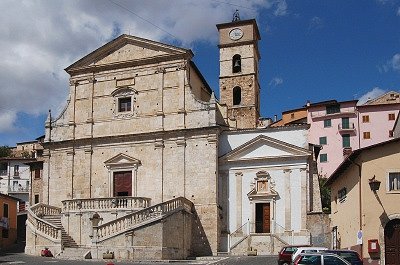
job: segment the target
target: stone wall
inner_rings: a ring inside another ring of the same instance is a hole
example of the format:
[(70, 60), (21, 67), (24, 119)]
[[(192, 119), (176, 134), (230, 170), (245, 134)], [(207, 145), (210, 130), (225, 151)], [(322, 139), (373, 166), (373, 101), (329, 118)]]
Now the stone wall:
[(330, 226), (330, 219), (328, 214), (320, 213), (309, 213), (307, 216), (307, 228), (310, 232), (311, 234), (311, 245), (324, 247), (331, 248), (332, 244), (331, 245), (332, 236)]

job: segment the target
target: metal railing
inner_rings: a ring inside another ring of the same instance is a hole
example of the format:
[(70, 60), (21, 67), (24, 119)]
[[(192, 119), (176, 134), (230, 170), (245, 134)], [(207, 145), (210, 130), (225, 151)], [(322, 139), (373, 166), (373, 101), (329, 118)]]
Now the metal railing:
[(355, 128), (355, 124), (352, 122), (348, 124), (338, 124), (338, 130), (354, 130)]

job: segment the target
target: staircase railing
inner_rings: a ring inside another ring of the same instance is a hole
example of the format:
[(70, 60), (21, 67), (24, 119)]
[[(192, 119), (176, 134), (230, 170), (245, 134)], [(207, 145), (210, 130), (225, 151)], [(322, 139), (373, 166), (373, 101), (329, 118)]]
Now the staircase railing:
[[(45, 235), (49, 237), (55, 241), (61, 241), (61, 228), (58, 227), (40, 218), (41, 216), (46, 215), (56, 215), (60, 213), (61, 209), (52, 206), (41, 204), (40, 204), (27, 209), (28, 213), (27, 217), (28, 221), (32, 226), (33, 224), (33, 228)], [(43, 214), (43, 213), (47, 213), (48, 214)]]
[(180, 197), (175, 199), (155, 205), (128, 215), (122, 217), (101, 225), (97, 227), (94, 227), (94, 231), (97, 235), (97, 240), (101, 241), (113, 235), (115, 235), (146, 221), (177, 211), (184, 210), (188, 212), (192, 212), (193, 203), (186, 198)]
[(107, 198), (98, 198), (82, 199), (66, 200), (62, 201), (63, 205), (63, 212), (78, 211), (78, 210), (107, 209), (115, 208), (122, 209), (131, 209), (146, 208), (150, 206), (151, 200), (150, 198), (138, 197), (111, 197)]
[(230, 249), (231, 250), (237, 246), (239, 244), (245, 239), (248, 237), (249, 233), (249, 222), (246, 222), (241, 226), (229, 235), (230, 241), (229, 239)]
[(56, 207), (54, 206), (48, 205), (41, 203), (39, 203), (29, 208), (33, 214), (37, 216), (37, 217), (41, 217), (45, 215), (47, 216), (50, 215), (57, 215), (61, 214), (61, 208)]

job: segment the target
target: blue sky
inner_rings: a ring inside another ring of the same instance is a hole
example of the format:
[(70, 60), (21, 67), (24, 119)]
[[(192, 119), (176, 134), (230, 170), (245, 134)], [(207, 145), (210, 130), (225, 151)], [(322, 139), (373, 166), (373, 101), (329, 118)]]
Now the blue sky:
[(249, 0), (231, 1), (217, 0), (129, 1), (125, 0), (39, 1), (19, 1), (5, 0), (0, 2), (0, 8), (9, 10), (0, 20), (3, 26), (0, 30), (0, 55), (3, 59), (0, 68), (0, 145), (14, 146), (18, 142), (33, 140), (44, 133), (44, 123), (49, 108), (55, 114), (65, 106), (68, 93), (68, 77), (63, 69), (121, 33), (126, 33), (192, 49), (195, 55), (194, 60), (211, 87), (218, 93), (218, 77), (219, 73), (217, 40), (218, 34), (215, 24), (229, 22), (235, 9), (239, 9), (241, 20), (256, 18), (261, 35), (260, 52), (261, 115), (267, 117), (280, 116), (281, 112), (303, 106), (307, 101), (316, 102), (331, 99), (350, 100), (368, 96), (373, 97), (391, 90), (400, 92), (400, 0), (331, 1), (315, 0), (292, 1), (286, 0)]

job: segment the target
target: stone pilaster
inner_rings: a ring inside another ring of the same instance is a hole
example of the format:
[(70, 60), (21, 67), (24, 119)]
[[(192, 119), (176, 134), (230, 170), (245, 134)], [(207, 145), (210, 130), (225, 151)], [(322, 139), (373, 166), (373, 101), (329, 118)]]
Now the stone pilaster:
[(291, 221), (291, 174), (292, 170), (288, 169), (284, 169), (285, 179), (284, 184), (285, 182), (285, 229), (288, 231), (292, 230)]
[(237, 172), (236, 174), (235, 172), (236, 188), (236, 229), (238, 229), (242, 224), (242, 180), (243, 176), (242, 172)]

